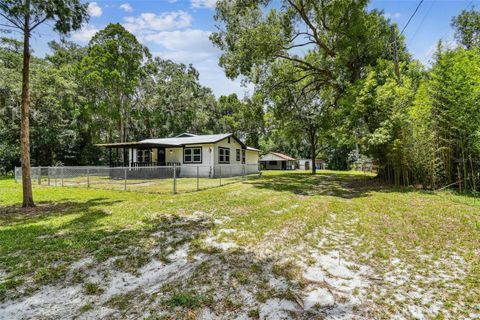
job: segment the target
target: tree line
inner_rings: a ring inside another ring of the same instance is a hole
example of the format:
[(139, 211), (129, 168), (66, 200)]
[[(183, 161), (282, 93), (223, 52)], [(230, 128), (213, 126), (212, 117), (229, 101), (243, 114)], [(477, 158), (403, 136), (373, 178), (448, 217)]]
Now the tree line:
[(377, 164), (379, 177), (397, 185), (415, 185), (428, 189), (455, 187), (462, 191), (479, 189), (480, 184), (480, 14), (476, 9), (464, 10), (452, 20), (457, 46), (450, 47), (439, 41), (430, 69), (413, 59), (407, 49), (404, 36), (381, 11), (368, 9), (369, 1), (345, 0), (341, 1), (321, 0), (285, 0), (275, 7), (272, 1), (256, 0), (223, 0), (218, 2), (216, 12), (217, 30), (210, 39), (223, 51), (220, 61), (228, 76), (234, 78), (242, 75), (255, 84), (256, 90), (264, 95), (266, 104), (287, 131), (293, 143), (303, 142), (312, 160), (320, 155), (329, 160), (332, 165), (344, 168), (355, 161), (370, 160)]
[[(153, 137), (168, 137), (184, 132), (203, 134), (226, 132), (233, 132), (252, 146), (258, 148), (264, 127), (262, 102), (254, 96), (241, 99), (235, 94), (216, 98), (210, 89), (200, 84), (198, 71), (190, 65), (179, 64), (151, 55), (148, 49), (139, 43), (136, 38), (119, 24), (110, 24), (94, 36), (87, 46), (82, 46), (66, 40), (49, 43), (50, 53), (44, 58), (33, 56), (31, 63), (30, 131), (31, 145), (31, 160), (33, 166), (105, 164), (106, 156), (103, 149), (93, 146), (98, 143), (133, 141)], [(9, 171), (20, 164), (20, 122), (22, 50), (23, 45), (20, 41), (5, 37), (0, 39), (0, 81), (1, 95), (0, 136), (0, 165), (3, 171)]]
[[(217, 28), (210, 39), (222, 52), (219, 62), (228, 77), (234, 79), (240, 77), (253, 84), (255, 89), (251, 95), (240, 99), (235, 94), (216, 98), (210, 89), (200, 84), (198, 71), (193, 67), (156, 57), (120, 24), (110, 24), (96, 34), (85, 47), (66, 40), (49, 43), (50, 53), (44, 57), (30, 56), (27, 35), (22, 41), (4, 36), (0, 41), (0, 170), (7, 171), (20, 164), (21, 146), (25, 149), (25, 134), (29, 132), (32, 165), (100, 165), (106, 158), (95, 143), (138, 140), (143, 138), (171, 136), (183, 132), (204, 133), (233, 132), (248, 144), (266, 151), (275, 150), (299, 157), (324, 158), (332, 169), (348, 169), (353, 163), (365, 160), (375, 162), (380, 178), (398, 185), (417, 185), (431, 190), (453, 185), (461, 190), (477, 190), (480, 186), (480, 13), (474, 9), (466, 10), (452, 20), (457, 46), (451, 48), (440, 41), (431, 65), (427, 67), (412, 58), (405, 44), (405, 36), (381, 11), (368, 9), (369, 0), (282, 0), (276, 5), (267, 0), (222, 0), (217, 2), (215, 17)], [(44, 21), (51, 20), (60, 34), (67, 34), (88, 20), (85, 5), (76, 0), (50, 1), (27, 1), (13, 0), (0, 6), (1, 15), (25, 34)], [(30, 71), (25, 74), (26, 57)]]

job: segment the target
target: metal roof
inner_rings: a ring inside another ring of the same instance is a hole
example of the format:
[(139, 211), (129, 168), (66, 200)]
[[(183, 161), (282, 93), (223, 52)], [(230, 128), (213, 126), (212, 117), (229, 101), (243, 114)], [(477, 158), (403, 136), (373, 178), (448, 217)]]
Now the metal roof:
[(226, 134), (202, 135), (194, 136), (185, 136), (169, 138), (147, 139), (140, 141), (140, 143), (148, 143), (159, 144), (183, 146), (186, 145), (198, 144), (215, 143), (231, 136), (232, 136), (231, 132)]
[(296, 161), (296, 159), (281, 153), (275, 152), (271, 152), (263, 156), (260, 160), (261, 161), (269, 161), (273, 159), (270, 159), (269, 155), (273, 155), (281, 159), (284, 161)]
[(231, 133), (220, 134), (206, 135), (196, 135), (188, 133), (183, 133), (178, 136), (169, 138), (161, 138), (147, 139), (136, 142), (115, 143), (97, 144), (97, 146), (106, 147), (124, 147), (157, 146), (180, 147), (188, 145), (205, 144), (212, 144), (220, 141), (230, 137), (234, 138), (242, 147), (252, 151), (261, 151), (252, 147), (248, 147)]

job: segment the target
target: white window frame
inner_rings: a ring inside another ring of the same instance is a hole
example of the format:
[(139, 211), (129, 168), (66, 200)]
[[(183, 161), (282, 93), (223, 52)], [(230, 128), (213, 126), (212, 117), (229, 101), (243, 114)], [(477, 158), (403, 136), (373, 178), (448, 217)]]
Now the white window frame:
[[(185, 147), (183, 150), (183, 163), (188, 164), (201, 164), (203, 159), (202, 152), (202, 147)], [(190, 160), (186, 160), (187, 157), (190, 157)], [(198, 160), (195, 160), (196, 157), (198, 157)]]
[(230, 148), (219, 147), (218, 150), (218, 162), (221, 164), (230, 164)]
[[(137, 162), (142, 163), (151, 163), (152, 157), (151, 150), (149, 149), (137, 149)], [(148, 155), (149, 161), (145, 161), (145, 156)]]

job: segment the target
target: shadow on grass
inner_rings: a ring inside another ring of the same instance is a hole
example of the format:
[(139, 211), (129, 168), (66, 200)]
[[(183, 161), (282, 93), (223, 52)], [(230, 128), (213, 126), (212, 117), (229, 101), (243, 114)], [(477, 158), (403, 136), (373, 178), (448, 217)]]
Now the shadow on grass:
[(308, 173), (301, 173), (295, 172), (293, 173), (283, 173), (272, 175), (263, 175), (259, 178), (251, 182), (256, 188), (267, 189), (277, 191), (288, 191), (298, 195), (309, 196), (316, 196), (321, 195), (332, 196), (348, 199), (370, 196), (368, 194), (375, 191), (384, 192), (398, 192), (402, 193), (406, 192), (419, 191), (411, 188), (397, 188), (389, 185), (374, 177), (364, 175), (353, 174), (346, 172), (341, 174), (335, 173), (318, 173), (315, 175)]
[(75, 214), (87, 212), (93, 207), (100, 206), (105, 206), (112, 205), (122, 201), (118, 200), (113, 201), (107, 198), (93, 198), (83, 202), (65, 201), (66, 199), (62, 202), (50, 202), (52, 201), (37, 202), (36, 206), (31, 208), (23, 208), (19, 205), (4, 206), (0, 206), (0, 225), (8, 225), (18, 223), (34, 223), (52, 216), (60, 216), (68, 214)]
[(72, 282), (70, 267), (72, 263), (86, 257), (93, 259), (92, 265), (96, 265), (116, 256), (116, 269), (133, 273), (151, 260), (152, 252), (156, 252), (157, 258), (162, 259), (178, 246), (195, 240), (214, 225), (208, 219), (197, 219), (193, 220), (173, 215), (148, 218), (136, 221), (125, 221), (128, 212), (111, 212), (104, 209), (119, 201), (98, 198), (83, 202), (43, 203), (34, 208), (26, 210), (16, 207), (3, 207), (0, 216), (0, 243), (0, 270), (6, 274), (0, 281), (0, 302), (31, 294), (44, 285), (53, 285)]

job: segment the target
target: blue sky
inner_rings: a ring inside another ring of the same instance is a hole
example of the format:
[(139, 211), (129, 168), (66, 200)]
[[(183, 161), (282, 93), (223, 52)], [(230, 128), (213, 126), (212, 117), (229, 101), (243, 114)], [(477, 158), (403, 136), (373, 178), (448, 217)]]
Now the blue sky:
[[(71, 39), (81, 44), (85, 45), (94, 33), (103, 28), (110, 22), (120, 22), (156, 55), (186, 64), (192, 63), (200, 72), (200, 80), (203, 85), (210, 87), (217, 96), (235, 92), (241, 96), (251, 93), (251, 88), (241, 86), (240, 80), (233, 81), (226, 78), (218, 63), (219, 50), (213, 47), (207, 38), (214, 29), (214, 14), (215, 0), (98, 0), (90, 1), (89, 10), (91, 15), (90, 22), (81, 30), (72, 34)], [(426, 64), (430, 61), (438, 40), (441, 38), (449, 43), (453, 42), (453, 32), (450, 26), (451, 18), (465, 8), (480, 7), (480, 0), (425, 0), (405, 32), (408, 48), (412, 55)], [(420, 0), (375, 0), (370, 3), (369, 8), (383, 10), (386, 16), (403, 28)], [(48, 41), (59, 38), (51, 31), (50, 26), (46, 25), (40, 28), (33, 38), (32, 44), (35, 54), (42, 56), (48, 52)]]

